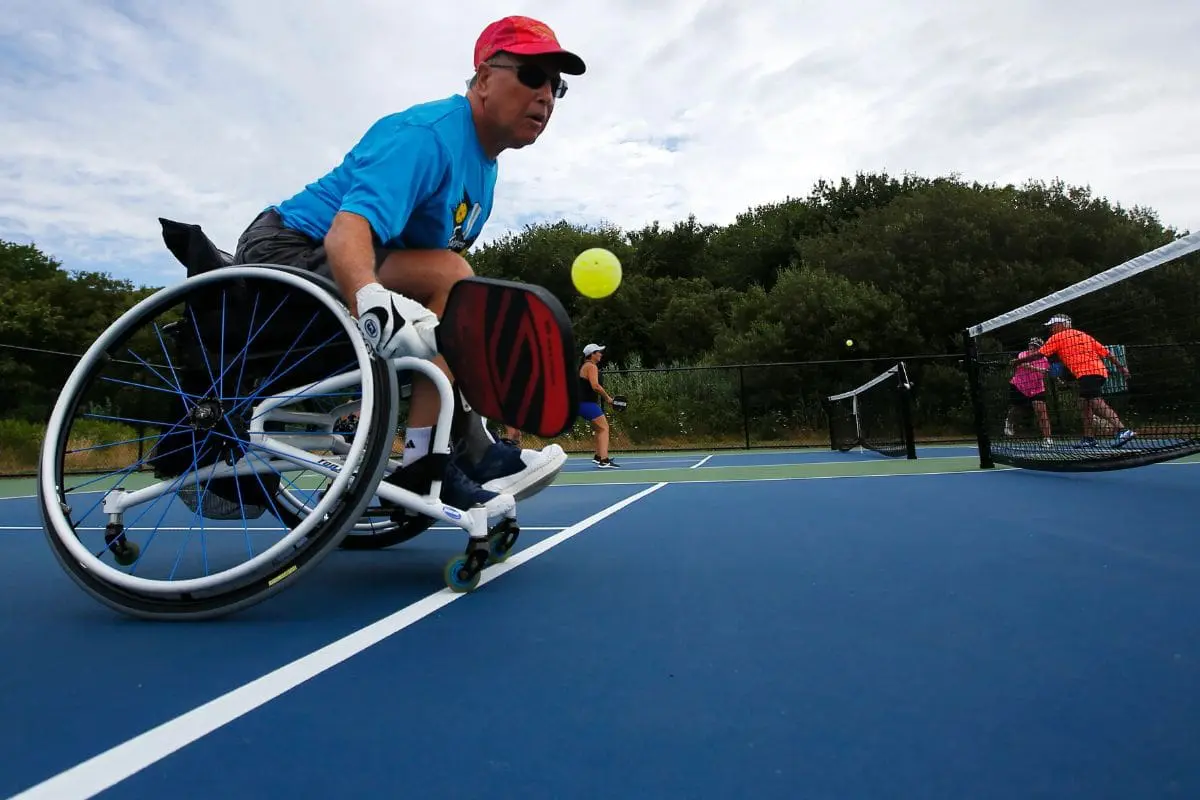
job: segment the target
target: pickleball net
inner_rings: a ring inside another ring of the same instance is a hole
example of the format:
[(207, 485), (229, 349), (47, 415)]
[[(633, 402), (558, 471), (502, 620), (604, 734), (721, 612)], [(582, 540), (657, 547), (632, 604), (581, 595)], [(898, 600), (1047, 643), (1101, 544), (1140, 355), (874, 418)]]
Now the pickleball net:
[(1039, 470), (1090, 471), (1129, 468), (1181, 458), (1200, 452), (1200, 233), (1181, 237), (1088, 278), (966, 330), (966, 363), (982, 468), (1001, 464)]
[(904, 363), (899, 362), (857, 388), (826, 398), (825, 407), (829, 423), (831, 450), (846, 452), (856, 447), (894, 458), (916, 459), (915, 440), (911, 418), (911, 386)]

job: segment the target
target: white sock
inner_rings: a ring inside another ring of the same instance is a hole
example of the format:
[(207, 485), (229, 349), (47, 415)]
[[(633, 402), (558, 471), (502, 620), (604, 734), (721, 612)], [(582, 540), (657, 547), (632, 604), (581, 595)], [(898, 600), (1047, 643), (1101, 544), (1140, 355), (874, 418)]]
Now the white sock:
[(402, 460), (402, 466), (407, 466), (430, 452), (432, 427), (424, 427), (422, 428), (408, 428), (405, 433), (405, 445)]

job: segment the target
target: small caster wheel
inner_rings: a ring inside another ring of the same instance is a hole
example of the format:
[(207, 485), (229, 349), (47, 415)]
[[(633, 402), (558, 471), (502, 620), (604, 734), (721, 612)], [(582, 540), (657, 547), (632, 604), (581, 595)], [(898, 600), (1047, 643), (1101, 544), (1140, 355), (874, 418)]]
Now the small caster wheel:
[(520, 530), (518, 525), (511, 521), (505, 521), (497, 525), (489, 535), (488, 540), (490, 547), (489, 563), (494, 564), (502, 563), (507, 560), (517, 540)]
[(486, 564), (488, 556), (488, 550), (484, 548), (472, 548), (465, 553), (451, 559), (446, 565), (443, 572), (443, 577), (446, 584), (452, 591), (461, 593), (473, 591), (479, 584), (482, 570)]
[(106, 547), (113, 555), (115, 561), (122, 566), (129, 566), (136, 561), (140, 553), (140, 547), (135, 543), (128, 540), (125, 535), (123, 525), (119, 523), (110, 523), (105, 529), (105, 541)]
[(129, 566), (136, 562), (140, 554), (140, 549), (139, 544), (125, 540), (112, 546), (111, 551), (117, 564), (124, 566)]

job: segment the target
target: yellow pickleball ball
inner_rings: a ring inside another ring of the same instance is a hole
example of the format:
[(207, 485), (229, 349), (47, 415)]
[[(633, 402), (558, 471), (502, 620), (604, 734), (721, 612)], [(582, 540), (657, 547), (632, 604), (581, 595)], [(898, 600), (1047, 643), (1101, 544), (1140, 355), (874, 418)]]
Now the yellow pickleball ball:
[(617, 289), (622, 279), (622, 269), (619, 259), (611, 252), (602, 248), (590, 248), (580, 253), (572, 264), (571, 275), (574, 286), (584, 296), (595, 299), (609, 296)]
[(846, 347), (852, 347), (854, 343), (852, 339), (847, 339), (845, 342)]

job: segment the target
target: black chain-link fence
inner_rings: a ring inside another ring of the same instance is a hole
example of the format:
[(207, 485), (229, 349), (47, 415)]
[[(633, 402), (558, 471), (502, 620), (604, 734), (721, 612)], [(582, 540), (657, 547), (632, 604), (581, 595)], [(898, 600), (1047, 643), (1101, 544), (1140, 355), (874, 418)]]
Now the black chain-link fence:
[[(612, 430), (609, 450), (615, 453), (644, 450), (740, 449), (782, 447), (829, 447), (829, 424), (824, 399), (858, 387), (899, 361), (903, 360), (913, 385), (912, 402), (914, 432), (917, 442), (975, 441), (969, 393), (961, 355), (919, 355), (896, 358), (620, 370), (604, 369), (600, 380), (610, 395), (625, 395), (629, 408), (619, 412), (604, 408)], [(580, 418), (571, 432), (557, 440), (570, 452), (590, 452), (594, 446), (590, 425)]]
[[(615, 453), (645, 450), (731, 449), (806, 446), (829, 447), (829, 424), (823, 400), (861, 385), (902, 359), (913, 384), (912, 411), (917, 442), (974, 440), (974, 432), (968, 388), (960, 356), (917, 355), (891, 359), (869, 359), (650, 369), (603, 369), (601, 379), (609, 394), (627, 396), (630, 406), (621, 413), (605, 408), (612, 430), (610, 450)], [(0, 475), (33, 475), (46, 421), (61, 386), (81, 355), (0, 346), (0, 377), (5, 395), (0, 410)], [(130, 442), (123, 456), (140, 458), (144, 433), (132, 423), (128, 431), (94, 430), (97, 440)], [(588, 422), (578, 419), (574, 428), (557, 441), (570, 452), (592, 452), (594, 443)], [(97, 416), (120, 417), (121, 387), (115, 386)], [(526, 447), (539, 445), (532, 437), (526, 437)], [(97, 420), (93, 425), (100, 429), (112, 424)]]

